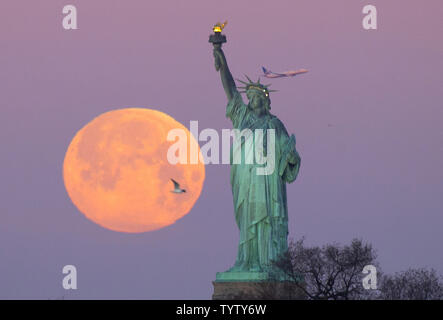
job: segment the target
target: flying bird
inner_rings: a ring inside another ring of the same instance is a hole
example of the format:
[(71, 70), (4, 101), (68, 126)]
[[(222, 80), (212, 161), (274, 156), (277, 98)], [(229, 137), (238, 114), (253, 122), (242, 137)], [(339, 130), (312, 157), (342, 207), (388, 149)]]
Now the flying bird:
[(180, 184), (178, 182), (171, 178), (172, 183), (173, 181), (174, 186), (174, 190), (173, 190), (170, 192), (177, 193), (184, 193), (187, 191), (184, 189), (180, 188)]
[(262, 69), (265, 77), (268, 78), (274, 78), (293, 77), (297, 75), (297, 74), (301, 74), (306, 73), (309, 71), (305, 69), (303, 69), (287, 71), (280, 73), (276, 73), (269, 70), (262, 66)]

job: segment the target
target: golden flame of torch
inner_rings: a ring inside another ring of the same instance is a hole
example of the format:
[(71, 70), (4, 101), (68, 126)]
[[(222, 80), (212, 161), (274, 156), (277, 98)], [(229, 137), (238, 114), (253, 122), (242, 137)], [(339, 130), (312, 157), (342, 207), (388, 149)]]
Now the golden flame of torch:
[(227, 24), (227, 21), (225, 21), (225, 22), (221, 24), (218, 21), (218, 23), (214, 25), (213, 30), (214, 32), (218, 32), (220, 33), (224, 28)]

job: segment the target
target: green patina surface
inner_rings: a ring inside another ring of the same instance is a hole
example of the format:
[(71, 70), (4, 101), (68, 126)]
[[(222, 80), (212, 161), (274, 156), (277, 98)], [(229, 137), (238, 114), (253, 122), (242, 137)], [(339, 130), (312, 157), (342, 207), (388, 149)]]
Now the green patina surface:
[[(235, 212), (234, 216), (238, 227), (240, 236), (236, 260), (233, 266), (224, 272), (217, 272), (216, 281), (248, 281), (265, 280), (277, 277), (283, 280), (285, 277), (272, 267), (272, 260), (276, 259), (288, 249), (288, 214), (286, 184), (294, 181), (298, 175), (301, 159), (295, 147), (296, 142), (294, 134), (290, 136), (282, 122), (269, 112), (270, 106), (269, 90), (259, 82), (243, 82), (249, 103), (245, 105), (230, 72), (220, 44), (214, 44), (215, 69), (220, 72), (223, 86), (228, 99), (226, 115), (232, 122), (234, 128), (239, 130), (248, 129), (252, 130), (259, 129), (266, 130), (273, 129), (275, 134), (275, 142), (273, 146), (275, 169), (264, 176), (257, 174), (257, 168), (262, 168), (267, 164), (249, 163), (242, 162), (238, 164), (232, 163), (232, 147), (231, 151), (231, 174), (230, 178)], [(266, 150), (266, 143), (270, 143), (265, 134), (264, 143), (253, 140), (247, 144), (243, 138), (240, 147), (242, 155), (262, 146)]]

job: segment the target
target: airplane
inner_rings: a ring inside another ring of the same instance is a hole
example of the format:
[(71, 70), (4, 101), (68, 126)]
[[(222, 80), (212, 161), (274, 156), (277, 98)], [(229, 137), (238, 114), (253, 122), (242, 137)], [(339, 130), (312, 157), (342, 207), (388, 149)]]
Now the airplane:
[(263, 66), (262, 65), (262, 69), (266, 78), (276, 78), (289, 77), (293, 77), (299, 74), (307, 73), (308, 71), (309, 70), (303, 69), (287, 71), (282, 73), (275, 73), (267, 69)]

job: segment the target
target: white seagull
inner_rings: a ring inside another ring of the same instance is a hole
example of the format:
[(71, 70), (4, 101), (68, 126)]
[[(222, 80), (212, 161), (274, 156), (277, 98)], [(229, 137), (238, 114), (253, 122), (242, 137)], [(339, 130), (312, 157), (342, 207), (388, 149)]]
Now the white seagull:
[(171, 178), (172, 183), (173, 181), (174, 186), (174, 190), (173, 190), (170, 192), (177, 193), (184, 193), (187, 191), (184, 189), (180, 188), (180, 184), (178, 182)]

